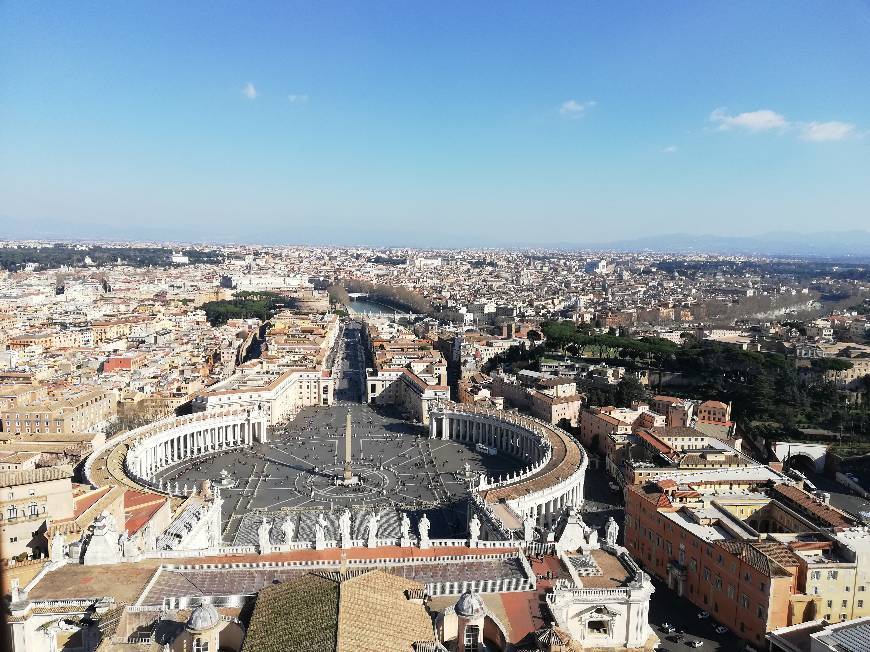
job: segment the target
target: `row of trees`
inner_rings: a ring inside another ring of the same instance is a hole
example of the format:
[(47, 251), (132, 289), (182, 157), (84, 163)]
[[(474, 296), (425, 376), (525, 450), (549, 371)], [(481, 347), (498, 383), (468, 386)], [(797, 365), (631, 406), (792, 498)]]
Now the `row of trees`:
[[(584, 349), (602, 357), (610, 350), (618, 353), (612, 362), (633, 369), (652, 369), (664, 373), (679, 374), (683, 383), (681, 391), (691, 397), (702, 397), (732, 403), (732, 416), (747, 430), (772, 427), (781, 433), (800, 427), (817, 427), (870, 436), (870, 377), (865, 378), (857, 401), (838, 386), (825, 378), (825, 372), (850, 369), (853, 365), (847, 360), (827, 359), (814, 361), (809, 368), (801, 370), (796, 367), (794, 359), (783, 354), (748, 351), (715, 342), (701, 342), (691, 336), (684, 338), (682, 346), (656, 338), (635, 339), (597, 333), (590, 328), (563, 321), (542, 323), (542, 330), (546, 338), (546, 347), (536, 347), (524, 355), (532, 359), (526, 362), (520, 357), (519, 363), (534, 368), (545, 350), (576, 354)], [(627, 405), (644, 397), (643, 387), (634, 382), (624, 381), (614, 388), (596, 388), (588, 390), (589, 405)], [(508, 352), (494, 363), (511, 362), (518, 355)]]
[[(120, 258), (123, 264), (138, 267), (167, 267), (171, 265), (170, 257), (172, 253), (170, 249), (155, 247), (138, 247), (134, 248), (110, 247), (95, 245), (87, 247), (77, 247), (65, 244), (57, 244), (47, 247), (0, 247), (0, 268), (12, 271), (22, 270), (27, 263), (36, 263), (43, 269), (55, 269), (61, 267), (85, 267), (87, 257), (96, 266), (115, 265)], [(186, 250), (183, 254), (189, 257), (191, 263), (218, 263), (222, 261), (222, 254), (217, 251)]]
[(348, 293), (363, 293), (368, 295), (370, 300), (411, 312), (425, 314), (432, 313), (432, 306), (430, 301), (421, 295), (406, 287), (377, 284), (366, 281), (354, 279), (346, 279), (329, 287), (328, 291), (332, 299), (346, 305), (350, 300)]
[(231, 319), (239, 319), (258, 318), (263, 321), (270, 319), (275, 313), (286, 306), (290, 299), (277, 293), (264, 291), (254, 292), (243, 291), (235, 293), (233, 299), (207, 302), (202, 307), (210, 324), (216, 326), (225, 324)]
[(668, 340), (657, 338), (642, 338), (638, 339), (608, 334), (597, 333), (588, 325), (578, 325), (570, 321), (549, 321), (542, 323), (541, 327), (548, 349), (577, 355), (585, 349), (590, 347), (594, 353), (596, 349), (600, 358), (609, 357), (609, 351), (616, 351), (619, 357), (631, 359), (644, 359), (660, 363), (673, 357), (681, 347)]

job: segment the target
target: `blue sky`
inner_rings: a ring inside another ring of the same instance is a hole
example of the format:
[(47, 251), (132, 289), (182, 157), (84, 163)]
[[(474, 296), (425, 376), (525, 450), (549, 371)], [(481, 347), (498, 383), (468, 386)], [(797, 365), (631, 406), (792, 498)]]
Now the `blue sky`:
[(387, 2), (235, 3), (207, 2), (6, 2), (0, 3), (0, 230), (71, 235), (355, 244), (484, 245), (599, 242), (665, 232), (752, 234), (773, 230), (858, 229), (870, 226), (870, 1), (550, 3)]

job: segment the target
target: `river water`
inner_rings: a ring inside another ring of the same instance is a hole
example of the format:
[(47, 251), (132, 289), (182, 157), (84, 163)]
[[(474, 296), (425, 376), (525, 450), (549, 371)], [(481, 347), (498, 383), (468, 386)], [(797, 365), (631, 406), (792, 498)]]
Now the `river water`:
[(359, 300), (352, 301), (346, 306), (351, 314), (357, 313), (362, 314), (382, 314), (392, 316), (395, 312), (392, 308), (363, 299), (357, 299)]

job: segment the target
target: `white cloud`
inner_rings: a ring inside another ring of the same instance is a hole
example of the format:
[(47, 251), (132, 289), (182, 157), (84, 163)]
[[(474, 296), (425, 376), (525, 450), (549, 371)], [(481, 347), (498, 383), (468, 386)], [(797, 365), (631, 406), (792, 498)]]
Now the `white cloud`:
[(665, 146), (662, 150), (663, 153), (674, 153), (678, 151), (678, 147), (674, 145)]
[(810, 122), (801, 125), (801, 137), (806, 140), (816, 142), (836, 141), (841, 140), (853, 135), (855, 131), (855, 124), (837, 121), (829, 121), (827, 122)]
[(294, 104), (303, 104), (308, 102), (309, 98), (308, 94), (292, 94), (288, 96), (289, 103)]
[(726, 108), (717, 108), (710, 114), (710, 120), (718, 125), (720, 130), (739, 128), (755, 132), (776, 129), (785, 129), (791, 124), (784, 116), (769, 109), (764, 109), (732, 115), (728, 115)]
[(571, 99), (562, 103), (559, 109), (559, 113), (564, 116), (575, 118), (579, 118), (590, 108), (594, 107), (597, 103), (594, 101), (589, 101), (581, 102)]
[(243, 88), (241, 92), (244, 97), (250, 100), (254, 100), (257, 96), (257, 92), (256, 88), (252, 82), (247, 82)]

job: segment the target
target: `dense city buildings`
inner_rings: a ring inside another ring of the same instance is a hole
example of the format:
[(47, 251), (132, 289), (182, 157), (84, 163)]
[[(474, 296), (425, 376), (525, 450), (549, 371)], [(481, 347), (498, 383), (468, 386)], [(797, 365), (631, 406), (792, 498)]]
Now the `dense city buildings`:
[[(503, 251), (217, 246), (148, 248), (145, 266), (135, 245), (115, 246), (113, 260), (77, 264), (39, 253), (69, 254), (50, 243), (5, 243), (24, 263), (0, 272), (0, 539), (7, 622), (4, 641), (13, 650), (409, 650), (650, 650), (698, 640), (712, 647), (730, 639), (758, 649), (797, 639), (833, 641), (857, 630), (870, 613), (864, 564), (870, 549), (868, 479), (858, 456), (867, 444), (867, 282), (851, 281), (845, 307), (824, 299), (843, 284), (832, 272), (770, 272), (777, 261), (731, 257)], [(660, 614), (675, 603), (704, 614), (681, 635)]]

